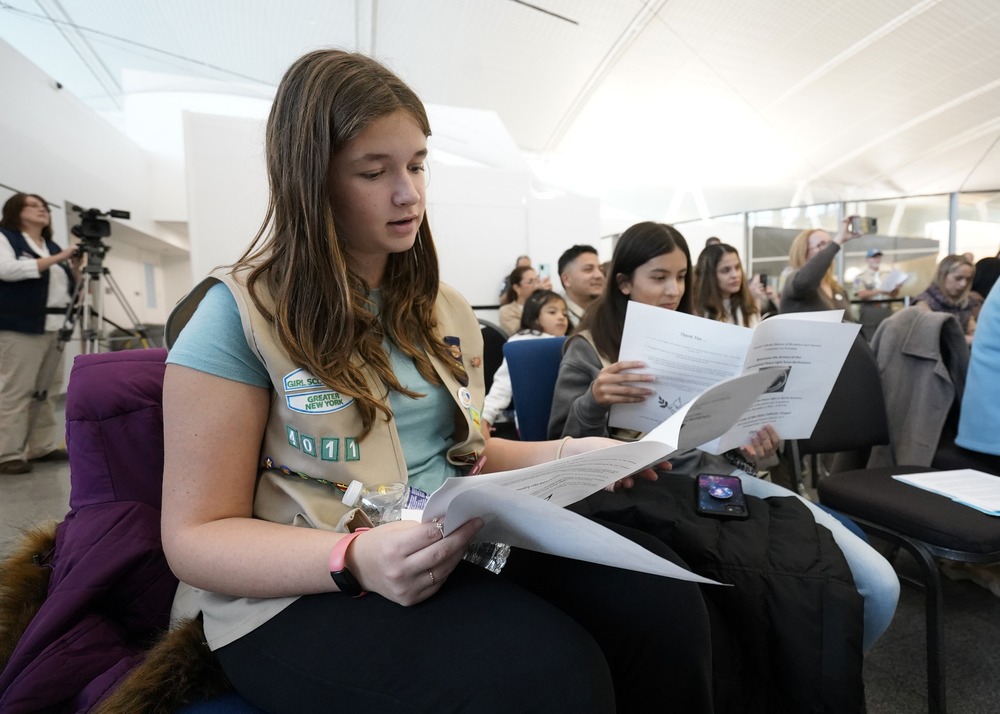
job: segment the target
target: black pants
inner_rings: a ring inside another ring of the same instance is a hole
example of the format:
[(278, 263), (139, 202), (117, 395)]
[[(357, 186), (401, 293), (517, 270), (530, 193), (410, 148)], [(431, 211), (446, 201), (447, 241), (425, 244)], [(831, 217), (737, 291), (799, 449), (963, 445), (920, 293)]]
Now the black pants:
[[(499, 714), (535, 712), (578, 714), (615, 712), (712, 712), (710, 627), (699, 587), (690, 583), (515, 549), (501, 577), (462, 562), (438, 593), (417, 606), (405, 608), (374, 594), (353, 600), (338, 593), (305, 596), (257, 629), (215, 653), (237, 690), (252, 703), (269, 712), (405, 712)], [(635, 539), (666, 557), (672, 554), (663, 545), (636, 532)]]
[(733, 587), (703, 586), (713, 628), (714, 704), (716, 713), (728, 712), (777, 714), (807, 712), (859, 712), (864, 710), (863, 663), (863, 599), (857, 590), (849, 566), (828, 529), (818, 526), (810, 510), (795, 497), (761, 499), (748, 495), (749, 519), (727, 520), (700, 516), (695, 510), (695, 479), (667, 471), (656, 482), (640, 481), (632, 489), (610, 493), (602, 490), (568, 508), (601, 523), (616, 522), (659, 539), (680, 554), (693, 571)]

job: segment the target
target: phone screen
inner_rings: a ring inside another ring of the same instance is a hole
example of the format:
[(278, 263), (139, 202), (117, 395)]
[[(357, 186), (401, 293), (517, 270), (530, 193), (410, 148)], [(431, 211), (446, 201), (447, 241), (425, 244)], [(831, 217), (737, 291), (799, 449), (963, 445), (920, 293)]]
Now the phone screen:
[(546, 263), (539, 264), (538, 275), (539, 280), (544, 280), (550, 276), (550, 264)]
[(716, 517), (725, 518), (745, 519), (748, 515), (748, 507), (742, 489), (742, 484), (739, 478), (734, 476), (715, 474), (701, 474), (697, 477), (696, 502), (696, 509), (699, 514)]
[(851, 219), (851, 232), (859, 234), (873, 234), (877, 233), (877, 219), (872, 217), (864, 217), (856, 216)]

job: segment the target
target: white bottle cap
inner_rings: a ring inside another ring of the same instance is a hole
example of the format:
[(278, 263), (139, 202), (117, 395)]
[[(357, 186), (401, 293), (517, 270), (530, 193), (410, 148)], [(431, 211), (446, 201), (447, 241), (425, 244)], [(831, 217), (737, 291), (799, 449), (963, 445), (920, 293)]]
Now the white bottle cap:
[(357, 480), (353, 480), (342, 497), (342, 502), (349, 507), (353, 507), (358, 503), (363, 487), (363, 483)]

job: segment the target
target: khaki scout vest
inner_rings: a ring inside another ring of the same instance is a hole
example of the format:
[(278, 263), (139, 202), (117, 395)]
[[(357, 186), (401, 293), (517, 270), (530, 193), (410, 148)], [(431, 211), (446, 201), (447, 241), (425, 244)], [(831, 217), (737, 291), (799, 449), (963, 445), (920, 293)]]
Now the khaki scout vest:
[[(245, 271), (216, 272), (193, 289), (176, 307), (167, 322), (167, 339), (171, 344), (212, 284), (225, 283), (236, 300), (247, 342), (269, 373), (272, 386), (270, 409), (260, 453), (260, 465), (268, 458), (294, 474), (262, 468), (258, 478), (253, 513), (256, 518), (289, 525), (345, 531), (348, 523), (360, 513), (343, 505), (340, 491), (315, 479), (348, 484), (355, 479), (367, 485), (407, 481), (405, 461), (394, 421), (377, 414), (373, 428), (363, 440), (358, 438), (363, 426), (353, 400), (326, 386), (290, 359), (281, 346), (272, 326), (256, 308), (244, 284)], [(466, 301), (454, 289), (441, 284), (436, 305), (438, 332), (464, 364), (469, 384), (460, 384), (441, 361), (430, 355), (431, 363), (454, 401), (456, 420), (455, 443), (446, 456), (454, 465), (471, 465), (486, 446), (478, 425), (485, 396), (482, 335), (477, 319)], [(200, 604), (205, 614), (205, 627), (213, 649), (242, 636), (291, 603), (296, 598), (281, 598), (273, 601), (223, 597), (205, 592)], [(388, 392), (372, 371), (367, 374), (371, 391), (388, 404)], [(260, 293), (263, 300), (270, 306), (270, 296)], [(209, 624), (215, 618), (218, 628)]]

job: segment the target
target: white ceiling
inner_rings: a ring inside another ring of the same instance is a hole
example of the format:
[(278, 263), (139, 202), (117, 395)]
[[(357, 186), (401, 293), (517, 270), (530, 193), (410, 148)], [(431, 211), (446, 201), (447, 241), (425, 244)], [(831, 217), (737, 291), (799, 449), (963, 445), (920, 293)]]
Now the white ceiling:
[(114, 113), (123, 107), (123, 71), (131, 69), (227, 82), (239, 93), (269, 97), (285, 68), (302, 53), (315, 47), (336, 46), (364, 51), (388, 63), (429, 103), (494, 111), (542, 178), (540, 183), (600, 196), (608, 208), (662, 221), (796, 203), (1000, 188), (1000, 0), (467, 0), (0, 0), (0, 36), (99, 112)]

